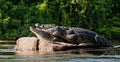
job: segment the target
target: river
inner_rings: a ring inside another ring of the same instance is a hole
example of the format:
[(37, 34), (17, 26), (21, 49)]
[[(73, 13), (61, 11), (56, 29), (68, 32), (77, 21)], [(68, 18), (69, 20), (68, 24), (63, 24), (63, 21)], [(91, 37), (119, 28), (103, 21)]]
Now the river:
[[(16, 54), (13, 49), (13, 48), (15, 44), (15, 42), (0, 42), (0, 62), (120, 62), (120, 48), (110, 48), (90, 49), (89, 48), (84, 50), (87, 50), (87, 52), (83, 50), (85, 49), (82, 49), (80, 50), (84, 52), (82, 52), (79, 54), (75, 53), (77, 54), (40, 54), (36, 52), (36, 54), (27, 55), (23, 54)], [(120, 45), (118, 44), (116, 43), (116, 45)]]

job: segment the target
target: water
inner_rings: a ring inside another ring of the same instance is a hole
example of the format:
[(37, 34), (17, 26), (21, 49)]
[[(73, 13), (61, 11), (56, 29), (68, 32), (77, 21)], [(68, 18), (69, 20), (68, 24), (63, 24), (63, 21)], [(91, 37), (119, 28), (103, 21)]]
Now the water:
[(20, 61), (25, 62), (120, 62), (120, 48), (112, 48), (96, 49), (81, 49), (81, 53), (79, 54), (75, 53), (77, 54), (65, 54), (67, 53), (61, 54), (40, 54), (37, 52), (34, 54), (24, 55), (26, 54), (18, 54), (14, 53), (13, 46), (14, 48), (15, 42), (0, 42), (0, 62), (22, 62)]

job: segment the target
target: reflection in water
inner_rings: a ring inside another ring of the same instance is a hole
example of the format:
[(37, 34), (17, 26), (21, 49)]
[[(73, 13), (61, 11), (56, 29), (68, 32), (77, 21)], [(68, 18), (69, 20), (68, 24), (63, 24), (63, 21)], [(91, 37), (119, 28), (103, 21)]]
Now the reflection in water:
[(75, 54), (84, 55), (82, 54), (87, 55), (98, 55), (96, 56), (103, 55), (120, 55), (120, 48), (83, 48), (79, 49), (74, 50), (73, 48), (73, 50), (61, 51), (51, 52), (49, 53), (37, 51), (23, 51), (25, 52), (21, 51), (23, 52), (19, 51), (17, 52), (16, 50), (15, 54), (18, 55), (36, 55), (43, 54), (41, 55), (52, 54)]
[(24, 52), (15, 52), (16, 55), (38, 55), (38, 52), (36, 51), (28, 51)]
[(94, 55), (100, 55), (104, 53), (106, 51), (97, 49), (89, 48), (85, 48), (83, 49), (73, 50), (65, 51), (55, 52), (58, 53), (62, 54), (60, 53), (65, 54), (80, 54), (81, 56), (81, 54)]
[(0, 42), (0, 62), (22, 62), (20, 61), (25, 62), (57, 62), (55, 61), (60, 62), (80, 62), (78, 61), (87, 62), (89, 61), (94, 62), (119, 62), (120, 60), (120, 48), (103, 48), (95, 49), (89, 48), (85, 48), (77, 50), (61, 51), (56, 52), (47, 54), (41, 54), (41, 52), (36, 52), (38, 51), (34, 52), (22, 52), (22, 53), (20, 52), (14, 53), (13, 49), (14, 45), (14, 43), (9, 44), (7, 43), (3, 43), (1, 44)]
[(31, 51), (27, 52), (29, 51), (23, 52), (15, 52), (17, 56), (18, 55), (32, 55), (45, 54), (45, 55), (48, 54), (77, 54), (81, 55), (81, 54), (94, 55), (100, 55), (104, 53), (106, 51), (102, 50), (89, 49), (91, 48), (87, 49), (89, 48), (85, 49), (74, 50), (62, 51), (60, 51), (48, 53), (36, 51)]

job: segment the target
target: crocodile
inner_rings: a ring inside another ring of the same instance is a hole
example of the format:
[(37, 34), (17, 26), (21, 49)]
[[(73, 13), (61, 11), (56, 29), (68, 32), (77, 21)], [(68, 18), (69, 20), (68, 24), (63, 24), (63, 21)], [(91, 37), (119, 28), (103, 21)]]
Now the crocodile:
[[(31, 27), (30, 28), (31, 33), (32, 32), (37, 36), (40, 41), (39, 42), (38, 50), (41, 52), (47, 53), (57, 51), (64, 51), (73, 49), (77, 49), (81, 47), (86, 47), (93, 46), (93, 44), (89, 43), (81, 43), (80, 45), (72, 44), (73, 43), (59, 42), (60, 41), (56, 42), (52, 42), (52, 38), (53, 40), (54, 36), (50, 34), (49, 33), (42, 30), (43, 29), (39, 29)], [(60, 38), (59, 37), (59, 39), (60, 39)], [(65, 40), (64, 39), (64, 41), (65, 41)]]
[[(61, 40), (64, 42), (66, 42), (76, 44), (87, 43), (85, 44), (91, 43), (96, 47), (112, 47), (112, 44), (109, 42), (111, 41), (109, 41), (105, 38), (98, 34), (96, 32), (81, 28), (71, 27), (58, 26), (53, 24), (44, 24), (40, 25), (36, 26), (37, 28), (39, 26), (41, 28), (39, 29), (43, 29), (41, 30), (47, 33), (47, 34), (52, 35), (51, 41), (60, 41), (58, 40), (62, 41)], [(45, 27), (42, 27), (43, 26)]]

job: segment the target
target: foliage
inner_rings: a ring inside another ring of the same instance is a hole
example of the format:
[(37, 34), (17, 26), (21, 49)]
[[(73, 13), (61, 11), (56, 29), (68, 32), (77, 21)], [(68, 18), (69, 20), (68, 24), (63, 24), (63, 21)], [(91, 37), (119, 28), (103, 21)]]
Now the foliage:
[(0, 0), (0, 39), (16, 40), (18, 38), (24, 36), (33, 36), (33, 35), (29, 30), (29, 26), (33, 26), (36, 23), (50, 23), (64, 26), (75, 27), (79, 27), (89, 29), (95, 31), (111, 40), (114, 39), (119, 39), (120, 33), (120, 1), (118, 0)]

